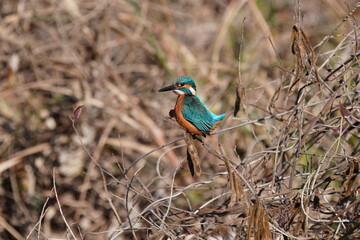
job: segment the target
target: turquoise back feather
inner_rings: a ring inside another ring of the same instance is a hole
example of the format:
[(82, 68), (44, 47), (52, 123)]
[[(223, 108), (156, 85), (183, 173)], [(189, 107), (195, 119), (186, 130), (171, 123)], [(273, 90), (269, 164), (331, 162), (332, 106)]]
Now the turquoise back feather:
[(185, 96), (185, 97), (182, 103), (183, 103), (183, 107), (182, 112), (183, 116), (186, 120), (190, 122), (197, 128), (201, 131), (206, 133), (210, 131), (215, 123), (225, 117), (225, 114), (220, 115), (216, 115), (206, 108), (206, 107), (202, 102), (197, 96)]

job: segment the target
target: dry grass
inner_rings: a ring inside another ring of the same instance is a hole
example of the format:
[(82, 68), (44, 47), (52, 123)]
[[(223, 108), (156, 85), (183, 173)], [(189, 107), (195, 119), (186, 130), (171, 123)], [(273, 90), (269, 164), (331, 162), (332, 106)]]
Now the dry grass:
[[(354, 1), (267, 1), (185, 1), (110, 0), (98, 1), (73, 0), (55, 1), (23, 0), (15, 1), (5, 0), (0, 3), (0, 172), (0, 239), (7, 239), (168, 239), (340, 239), (354, 239), (359, 236), (360, 209), (359, 186), (360, 157), (359, 36), (360, 5)], [(175, 95), (156, 92), (179, 75), (189, 75), (196, 81), (200, 96), (215, 113), (229, 112), (228, 117), (215, 133), (201, 142), (189, 139), (185, 143), (183, 132), (167, 114), (175, 102)], [(195, 176), (191, 176), (187, 162), (193, 160)], [(231, 115), (234, 109), (240, 109), (236, 116)]]

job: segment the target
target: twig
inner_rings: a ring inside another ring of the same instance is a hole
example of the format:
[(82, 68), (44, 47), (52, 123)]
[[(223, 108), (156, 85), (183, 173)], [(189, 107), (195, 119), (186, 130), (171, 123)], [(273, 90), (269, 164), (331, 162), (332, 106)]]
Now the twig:
[(360, 70), (359, 70), (353, 74), (338, 87), (333, 93), (331, 97), (327, 102), (323, 108), (317, 116), (312, 120), (302, 138), (299, 144), (301, 148), (304, 145), (306, 137), (307, 137), (312, 129), (316, 123), (325, 113), (325, 112), (327, 109), (333, 102), (335, 100), (338, 93), (344, 86), (348, 84), (350, 80), (351, 80), (355, 77), (360, 73)]
[(26, 157), (43, 151), (51, 147), (49, 143), (41, 143), (31, 147), (25, 149), (14, 154), (7, 159), (1, 162), (0, 165), (0, 174), (6, 170), (19, 163)]
[(181, 165), (184, 160), (184, 159), (178, 163), (178, 165), (174, 171), (170, 188), (170, 192), (169, 201), (166, 211), (164, 214), (160, 224), (159, 228), (165, 230), (163, 227), (165, 220), (169, 213), (171, 206), (173, 195), (172, 197), (173, 191), (173, 189), (175, 181), (175, 177), (178, 169)]
[(20, 233), (14, 228), (0, 215), (0, 225), (16, 239), (18, 240), (22, 240), (24, 239)]
[(74, 234), (64, 215), (62, 209), (60, 201), (58, 197), (56, 186), (56, 168), (53, 168), (53, 188), (55, 196), (56, 199), (58, 204), (59, 210), (64, 222), (67, 227), (68, 230), (72, 236), (75, 240), (77, 239)]
[(40, 240), (41, 227), (41, 223), (43, 218), (45, 215), (47, 211), (47, 209), (45, 209), (45, 208), (47, 204), (50, 199), (50, 197), (52, 194), (54, 190), (53, 188), (52, 188), (44, 204), (43, 205), (40, 217), (39, 216), (39, 221), (37, 222), (29, 233), (26, 238), (27, 239), (31, 236), (32, 232), (36, 229), (37, 226), (39, 226), (37, 232), (38, 230), (38, 232), (37, 236), (38, 240)]
[(128, 206), (128, 202), (129, 194), (132, 182), (137, 174), (142, 168), (139, 168), (134, 174), (131, 179), (128, 185), (127, 184), (127, 188), (125, 198), (125, 206), (127, 214), (128, 221), (130, 228), (130, 229), (135, 240), (137, 239), (136, 233), (135, 233), (131, 222), (129, 209)]
[(134, 166), (135, 166), (136, 163), (146, 157), (152, 153), (161, 149), (172, 144), (182, 140), (184, 139), (184, 137), (180, 137), (167, 143), (152, 150), (144, 154), (133, 161), (130, 166), (126, 169), (122, 175), (123, 178), (125, 174), (127, 174), (128, 171)]

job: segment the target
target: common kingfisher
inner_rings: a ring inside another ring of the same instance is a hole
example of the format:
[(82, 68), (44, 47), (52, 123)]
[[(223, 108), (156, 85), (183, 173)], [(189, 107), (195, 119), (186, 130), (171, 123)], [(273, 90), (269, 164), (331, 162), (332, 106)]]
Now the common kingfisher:
[(178, 96), (173, 113), (176, 119), (180, 126), (184, 127), (187, 131), (193, 135), (200, 135), (205, 136), (214, 130), (225, 116), (225, 114), (220, 115), (216, 115), (211, 112), (204, 104), (196, 94), (196, 87), (195, 83), (192, 78), (186, 76), (182, 76), (176, 78), (173, 85), (172, 85), (159, 89), (159, 92), (172, 91), (178, 95)]

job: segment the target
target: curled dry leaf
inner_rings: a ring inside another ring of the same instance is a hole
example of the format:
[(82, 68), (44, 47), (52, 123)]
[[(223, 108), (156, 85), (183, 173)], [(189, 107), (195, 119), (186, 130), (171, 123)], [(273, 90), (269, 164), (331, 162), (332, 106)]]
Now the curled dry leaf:
[(79, 106), (75, 108), (73, 112), (74, 120), (77, 120), (80, 116), (84, 107), (84, 105), (79, 105)]
[(245, 201), (245, 197), (238, 175), (231, 170), (231, 168), (229, 160), (225, 157), (224, 156), (224, 161), (226, 168), (227, 169), (230, 183), (231, 193), (230, 201), (229, 206), (231, 207), (235, 205), (239, 200), (243, 200), (247, 207), (248, 206), (249, 206), (247, 199)]
[(195, 176), (200, 176), (202, 172), (201, 168), (200, 159), (196, 148), (194, 144), (192, 136), (189, 133), (185, 132), (184, 136), (187, 148), (187, 157), (188, 163), (192, 176), (197, 175)]
[(340, 102), (339, 106), (340, 112), (342, 116), (345, 120), (346, 122), (352, 126), (354, 126), (354, 125), (357, 121), (357, 120), (352, 114), (349, 110), (346, 109), (346, 107), (344, 107)]
[(234, 206), (234, 205), (237, 201), (238, 200), (235, 188), (234, 180), (229, 161), (225, 156), (224, 161), (225, 165), (227, 169), (230, 183), (231, 193), (230, 201), (229, 205), (230, 207)]
[(238, 83), (236, 83), (236, 99), (234, 109), (234, 116), (235, 118), (240, 109), (240, 104), (241, 102), (240, 91), (241, 93), (240, 88), (240, 84)]
[(348, 197), (353, 189), (353, 186), (358, 175), (360, 171), (359, 165), (359, 161), (353, 160), (354, 161), (350, 161), (349, 166), (346, 172), (346, 179), (344, 183), (343, 184), (344, 189), (346, 190), (345, 193), (340, 194), (344, 197)]
[(193, 177), (195, 172), (194, 170), (194, 167), (193, 162), (191, 157), (191, 153), (190, 155), (188, 148), (187, 151), (187, 159), (190, 172)]
[(320, 207), (320, 194), (319, 189), (316, 189), (314, 192), (314, 196), (313, 203), (314, 209), (319, 209)]
[(293, 55), (295, 55), (295, 68), (294, 75), (292, 78), (288, 94), (288, 96), (292, 95), (296, 89), (300, 81), (304, 76), (302, 76), (304, 71), (312, 73), (315, 78), (320, 82), (320, 80), (315, 62), (315, 53), (312, 47), (308, 38), (303, 30), (294, 25), (292, 30), (291, 41), (291, 50)]
[[(261, 201), (257, 198), (254, 206), (253, 206), (251, 215), (248, 221), (249, 226), (248, 228), (248, 232), (247, 239), (262, 240), (270, 240), (271, 238), (271, 234), (269, 224), (269, 215), (267, 209), (262, 205)], [(253, 232), (253, 238), (251, 238), (251, 232)]]

